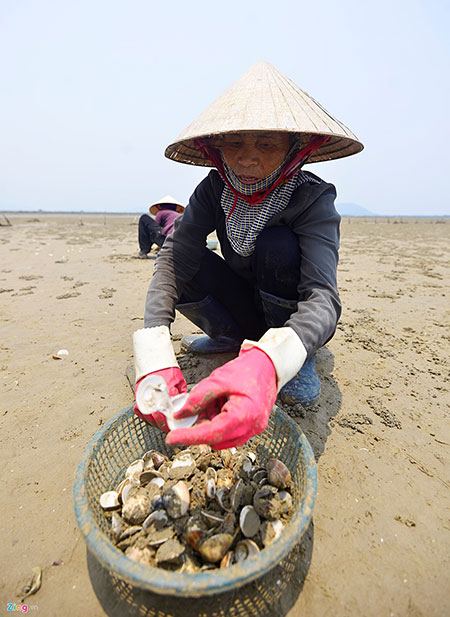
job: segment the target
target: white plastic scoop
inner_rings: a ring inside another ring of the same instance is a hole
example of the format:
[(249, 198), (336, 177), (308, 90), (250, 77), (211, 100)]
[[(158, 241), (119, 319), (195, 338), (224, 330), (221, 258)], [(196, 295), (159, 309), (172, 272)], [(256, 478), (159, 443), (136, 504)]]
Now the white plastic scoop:
[(140, 412), (144, 415), (149, 415), (158, 412), (162, 413), (166, 418), (167, 424), (170, 430), (191, 427), (196, 421), (199, 415), (191, 416), (177, 420), (173, 417), (174, 413), (183, 407), (188, 397), (188, 393), (183, 393), (172, 397), (169, 395), (167, 385), (163, 377), (158, 375), (147, 375), (139, 385), (136, 396), (136, 402)]

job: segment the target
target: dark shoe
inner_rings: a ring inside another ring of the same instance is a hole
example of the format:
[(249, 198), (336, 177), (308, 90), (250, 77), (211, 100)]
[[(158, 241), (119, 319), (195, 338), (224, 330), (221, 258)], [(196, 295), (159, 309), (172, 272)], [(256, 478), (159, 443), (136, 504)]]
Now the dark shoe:
[(230, 338), (224, 336), (214, 339), (206, 335), (186, 335), (181, 342), (181, 351), (197, 354), (209, 354), (231, 352), (239, 351), (242, 341)]
[(140, 250), (137, 256), (138, 259), (148, 259), (148, 254)]
[[(313, 405), (320, 395), (321, 386), (320, 381), (315, 368), (315, 359), (313, 355), (309, 360), (307, 360), (299, 372), (287, 383), (283, 387), (278, 394), (278, 399), (280, 402), (290, 406), (294, 406), (299, 404), (303, 406), (309, 406)], [(290, 315), (296, 311), (297, 305), (296, 301), (279, 298), (261, 290), (260, 291), (266, 323), (270, 327), (283, 327)]]
[(280, 402), (291, 406), (299, 404), (305, 407), (313, 405), (320, 396), (321, 386), (320, 381), (315, 368), (315, 358), (313, 355), (302, 367), (300, 371), (288, 382), (283, 387), (278, 394)]

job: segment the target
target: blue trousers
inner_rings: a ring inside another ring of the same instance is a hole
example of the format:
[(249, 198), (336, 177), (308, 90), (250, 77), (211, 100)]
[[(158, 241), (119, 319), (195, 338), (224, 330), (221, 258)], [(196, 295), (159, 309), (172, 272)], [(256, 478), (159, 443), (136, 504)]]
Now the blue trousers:
[[(301, 254), (297, 238), (290, 228), (286, 226), (265, 228), (257, 238), (254, 252), (251, 257), (251, 279), (244, 278), (231, 269), (224, 259), (211, 251), (207, 250), (197, 274), (184, 288), (178, 302), (182, 304), (201, 301), (207, 296), (212, 296), (225, 307), (241, 330), (242, 338), (259, 339), (269, 327), (282, 324), (269, 323), (263, 307), (261, 292), (289, 301), (290, 306), (295, 307), (300, 273)], [(282, 320), (283, 324), (287, 315), (284, 310)]]

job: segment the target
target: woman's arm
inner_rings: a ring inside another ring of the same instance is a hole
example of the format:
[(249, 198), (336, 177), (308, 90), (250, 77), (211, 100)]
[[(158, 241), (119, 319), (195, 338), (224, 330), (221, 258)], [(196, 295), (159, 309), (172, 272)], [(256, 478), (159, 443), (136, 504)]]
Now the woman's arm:
[(241, 349), (256, 347), (265, 352), (272, 361), (276, 369), (278, 389), (288, 382), (300, 370), (306, 359), (333, 337), (341, 311), (341, 305), (337, 289), (337, 273), (340, 217), (334, 207), (335, 191), (333, 185), (323, 184), (313, 184), (302, 188), (281, 217), (279, 223), (290, 225), (297, 236), (301, 255), (299, 283), (297, 289), (298, 296), (297, 309), (282, 326), (269, 329), (259, 341), (245, 340)]
[[(301, 253), (300, 278), (298, 288), (298, 307), (285, 324), (293, 329), (301, 340), (309, 356), (333, 337), (341, 311), (341, 304), (337, 287), (337, 273), (340, 232), (340, 216), (334, 207), (335, 191), (333, 185), (327, 185), (329, 189), (321, 193), (293, 222), (293, 229), (297, 236)], [(310, 189), (314, 191), (314, 185)]]

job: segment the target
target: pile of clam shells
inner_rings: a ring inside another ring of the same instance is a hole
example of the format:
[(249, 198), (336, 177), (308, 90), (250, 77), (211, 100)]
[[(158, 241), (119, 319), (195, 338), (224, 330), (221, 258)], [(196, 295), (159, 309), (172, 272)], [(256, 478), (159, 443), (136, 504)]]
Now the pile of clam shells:
[(270, 458), (264, 466), (259, 465), (255, 453), (243, 447), (214, 451), (206, 444), (175, 450), (172, 458), (154, 450), (145, 453), (142, 458), (130, 464), (125, 473), (125, 478), (116, 489), (100, 495), (100, 504), (108, 518), (116, 545), (132, 560), (147, 565), (182, 572), (197, 572), (201, 570), (228, 567), (255, 555), (278, 539), (292, 514), (293, 502), (290, 490), (292, 483), (290, 471), (279, 459)]

